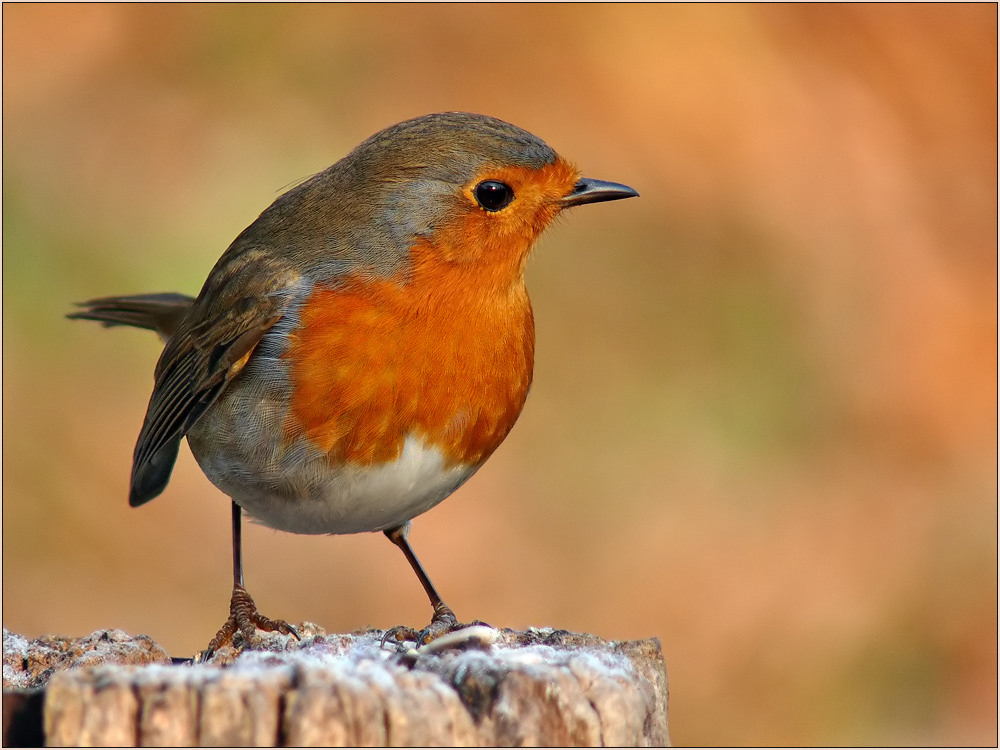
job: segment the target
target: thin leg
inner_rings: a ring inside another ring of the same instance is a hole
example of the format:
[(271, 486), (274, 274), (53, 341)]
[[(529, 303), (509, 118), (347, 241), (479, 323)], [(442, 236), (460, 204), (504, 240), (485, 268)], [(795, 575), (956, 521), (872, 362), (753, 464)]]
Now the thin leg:
[(426, 643), (460, 627), (456, 615), (443, 601), (424, 570), (407, 539), (408, 525), (404, 525), (383, 531), (387, 538), (401, 550), (418, 578), (433, 607), (433, 616), (430, 625), (421, 632), (404, 626), (393, 628), (387, 631), (382, 640), (383, 644), (391, 639), (400, 640), (414, 640), (419, 643)]
[(269, 632), (278, 632), (292, 635), (299, 640), (299, 636), (295, 629), (283, 620), (273, 620), (260, 614), (254, 601), (244, 587), (242, 564), (242, 539), (241, 528), (242, 510), (238, 504), (233, 501), (232, 506), (233, 584), (229, 618), (212, 640), (203, 656), (203, 660), (209, 659), (217, 650), (231, 641), (237, 630), (243, 635), (245, 645), (252, 643), (257, 629)]
[(428, 597), (436, 615), (440, 609), (452, 612), (444, 603), (420, 563), (407, 539), (407, 529), (405, 525), (384, 531), (388, 539), (400, 548), (418, 578)]
[(233, 569), (234, 587), (242, 587), (244, 583), (242, 563), (242, 538), (241, 529), (242, 509), (236, 502), (232, 502), (232, 538), (233, 560)]

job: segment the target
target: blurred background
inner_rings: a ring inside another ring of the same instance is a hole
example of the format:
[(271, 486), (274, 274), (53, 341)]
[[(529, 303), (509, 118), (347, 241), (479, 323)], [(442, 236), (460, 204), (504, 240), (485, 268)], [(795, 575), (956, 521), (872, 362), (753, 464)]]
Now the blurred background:
[[(440, 590), (459, 615), (509, 627), (554, 626), (619, 639), (660, 638), (670, 676), (672, 738), (677, 744), (995, 744), (997, 740), (997, 140), (996, 5), (674, 6), (3, 5), (3, 624), (22, 635), (81, 635), (109, 626), (151, 635), (177, 657), (202, 649), (226, 616), (230, 584), (229, 503), (199, 472), (185, 445), (168, 491), (150, 505), (130, 511), (126, 499), (132, 448), (145, 410), (160, 344), (152, 334), (64, 320), (71, 302), (109, 294), (175, 290), (194, 294), (227, 244), (288, 186), (334, 162), (374, 131), (411, 116), (455, 108), (495, 115), (536, 133), (592, 176), (634, 185), (642, 199), (575, 210), (546, 234), (528, 268), (538, 332), (535, 384), (520, 422), (488, 465), (458, 494), (416, 521), (411, 539)], [(381, 535), (305, 538), (252, 526), (244, 532), (247, 582), (264, 613), (340, 631), (426, 622), (430, 609), (402, 556)]]

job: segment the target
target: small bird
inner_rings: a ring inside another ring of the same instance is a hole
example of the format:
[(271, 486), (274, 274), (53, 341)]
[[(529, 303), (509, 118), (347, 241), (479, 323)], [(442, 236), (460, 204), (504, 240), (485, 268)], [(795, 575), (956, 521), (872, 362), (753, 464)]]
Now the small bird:
[(406, 539), (411, 520), (451, 495), (481, 467), (511, 430), (524, 405), (532, 379), (535, 325), (524, 277), (525, 262), (538, 236), (564, 208), (638, 196), (629, 186), (587, 178), (537, 137), (500, 119), (452, 111), (414, 118), (376, 133), (335, 164), (283, 194), (235, 239), (213, 268), (198, 296), (153, 294), (93, 299), (67, 317), (152, 329), (165, 340), (148, 407), (134, 452), (129, 501), (134, 508), (151, 500), (166, 489), (183, 436), (208, 480), (232, 499), (233, 585), (229, 617), (204, 654), (209, 656), (240, 632), (248, 645), (258, 629), (297, 635), (288, 623), (262, 616), (243, 584), (241, 512), (272, 528), (299, 534), (347, 534), (382, 531), (404, 553), (434, 608), (431, 624), (421, 631), (396, 627), (386, 635), (426, 642), (460, 625), (431, 583)]

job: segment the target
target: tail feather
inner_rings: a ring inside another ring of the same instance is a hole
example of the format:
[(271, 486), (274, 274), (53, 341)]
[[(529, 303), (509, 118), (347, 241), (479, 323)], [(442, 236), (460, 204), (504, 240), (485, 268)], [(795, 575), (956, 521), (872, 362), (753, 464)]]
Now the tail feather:
[(83, 310), (67, 314), (67, 318), (99, 321), (106, 326), (124, 325), (156, 331), (164, 340), (168, 340), (175, 332), (191, 308), (195, 298), (175, 293), (159, 293), (152, 294), (99, 298), (76, 304)]

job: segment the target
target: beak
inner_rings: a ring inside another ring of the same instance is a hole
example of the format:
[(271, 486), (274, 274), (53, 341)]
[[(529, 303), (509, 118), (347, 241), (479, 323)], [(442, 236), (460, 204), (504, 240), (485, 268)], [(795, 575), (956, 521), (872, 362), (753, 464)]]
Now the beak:
[(638, 197), (638, 192), (632, 188), (622, 184), (588, 178), (581, 178), (576, 184), (573, 190), (561, 200), (561, 206), (565, 208), (584, 204), (616, 200), (633, 197)]

